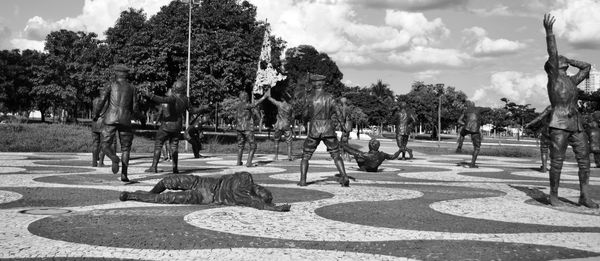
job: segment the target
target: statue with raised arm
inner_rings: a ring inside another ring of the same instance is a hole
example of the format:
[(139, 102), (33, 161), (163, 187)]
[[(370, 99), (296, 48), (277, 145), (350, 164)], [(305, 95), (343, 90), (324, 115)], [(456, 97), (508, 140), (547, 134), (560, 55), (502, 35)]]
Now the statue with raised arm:
[(352, 108), (348, 102), (347, 98), (343, 97), (340, 100), (340, 111), (341, 115), (340, 124), (341, 132), (342, 132), (340, 141), (341, 147), (341, 151), (343, 158), (348, 158), (349, 161), (350, 159), (349, 155), (352, 155), (347, 152), (344, 145), (348, 145), (350, 133), (352, 130), (353, 123), (351, 117), (352, 112)]
[(147, 97), (154, 102), (161, 103), (166, 105), (162, 113), (162, 118), (161, 125), (156, 134), (155, 139), (153, 161), (151, 167), (145, 171), (148, 172), (158, 172), (157, 166), (160, 159), (161, 149), (167, 140), (168, 141), (171, 149), (172, 173), (179, 173), (178, 168), (178, 147), (181, 133), (183, 126), (184, 113), (189, 110), (193, 113), (199, 112), (202, 108), (191, 108), (188, 97), (185, 95), (186, 87), (185, 82), (177, 80), (173, 85), (173, 86), (167, 89), (166, 96), (158, 96), (143, 90), (143, 95)]
[(273, 137), (275, 144), (275, 155), (274, 160), (278, 160), (279, 146), (280, 140), (284, 140), (287, 144), (288, 160), (291, 161), (293, 160), (292, 153), (292, 143), (293, 139), (292, 124), (293, 116), (292, 105), (288, 103), (285, 99), (279, 101), (271, 97), (269, 89), (266, 94), (267, 99), (277, 107), (277, 120), (274, 127), (275, 132)]
[(257, 147), (254, 135), (255, 120), (257, 117), (256, 107), (266, 98), (266, 95), (252, 103), (248, 101), (248, 95), (246, 91), (242, 90), (239, 94), (239, 98), (238, 102), (235, 106), (236, 113), (235, 117), (236, 121), (237, 141), (238, 150), (237, 159), (237, 165), (242, 165), (242, 158), (245, 145), (248, 142), (250, 149), (245, 167), (253, 167), (254, 165), (252, 162)]
[[(164, 178), (157, 183), (150, 191), (121, 192), (119, 198), (122, 201), (130, 200), (153, 203), (172, 204), (208, 204), (234, 206), (234, 205), (251, 207), (262, 210), (285, 212), (290, 210), (290, 205), (286, 204), (282, 205), (275, 205), (272, 201), (273, 197), (271, 192), (262, 186), (255, 184), (251, 174), (247, 172), (235, 172), (237, 173), (224, 175), (220, 177), (203, 177), (191, 175), (175, 175)], [(162, 193), (167, 190), (177, 190), (177, 192), (168, 192)]]
[(308, 97), (306, 110), (304, 112), (304, 118), (309, 121), (310, 126), (307, 137), (303, 145), (303, 152), (301, 164), (301, 177), (298, 186), (307, 186), (306, 180), (309, 165), (309, 161), (320, 142), (323, 141), (329, 152), (340, 175), (339, 182), (342, 186), (349, 187), (349, 179), (345, 171), (344, 163), (341, 157), (339, 143), (335, 131), (335, 126), (332, 117), (337, 116), (339, 120), (339, 113), (336, 102), (332, 95), (323, 90), (325, 83), (325, 76), (313, 74), (309, 78), (314, 87), (313, 93)]
[[(592, 201), (589, 195), (589, 185), (590, 167), (588, 141), (588, 137), (582, 126), (582, 119), (577, 108), (578, 96), (577, 85), (589, 76), (591, 65), (587, 63), (567, 58), (558, 54), (556, 41), (553, 32), (554, 17), (545, 13), (543, 23), (546, 33), (547, 50), (549, 57), (544, 67), (548, 77), (547, 90), (552, 109), (549, 125), (549, 131), (552, 144), (550, 148), (550, 192), (549, 201), (552, 206), (562, 205), (558, 197), (558, 191), (560, 180), (560, 176), (567, 147), (570, 144), (575, 154), (579, 169), (580, 195), (579, 204), (591, 208), (598, 208), (598, 204)], [(579, 68), (577, 74), (569, 77), (567, 70), (569, 66)]]
[(539, 133), (540, 137), (540, 151), (542, 166), (541, 164), (540, 171), (545, 173), (548, 169), (547, 160), (548, 162), (548, 155), (549, 147), (551, 146), (551, 142), (549, 134), (549, 129), (548, 127), (550, 115), (552, 110), (551, 106), (547, 106), (544, 110), (540, 115), (525, 125), (524, 128), (529, 129), (527, 128), (535, 129), (535, 131)]
[(481, 136), (480, 129), (481, 114), (491, 110), (490, 108), (480, 107), (476, 107), (473, 102), (467, 100), (467, 107), (464, 113), (460, 116), (458, 120), (458, 124), (462, 126), (461, 128), (460, 135), (458, 141), (458, 146), (456, 151), (461, 153), (465, 135), (470, 135), (474, 148), (471, 161), (467, 166), (471, 168), (477, 168), (476, 161), (480, 150), (482, 138)]
[(372, 172), (377, 172), (380, 165), (386, 160), (390, 160), (398, 158), (402, 150), (399, 150), (393, 154), (389, 154), (381, 151), (379, 151), (380, 143), (377, 139), (371, 139), (368, 144), (369, 148), (369, 152), (362, 152), (352, 147), (347, 144), (342, 144), (345, 150), (354, 157), (361, 171)]
[(130, 153), (133, 137), (133, 129), (131, 123), (134, 116), (140, 117), (142, 115), (138, 112), (137, 101), (137, 90), (129, 83), (127, 79), (129, 68), (123, 65), (115, 65), (114, 68), (116, 78), (102, 93), (101, 100), (94, 112), (94, 121), (99, 119), (106, 104), (106, 109), (104, 116), (102, 131), (102, 148), (106, 156), (110, 158), (112, 162), (111, 169), (114, 174), (119, 173), (119, 158), (112, 146), (117, 132), (119, 133), (119, 138), (121, 146), (121, 180), (125, 182), (129, 182), (127, 175)]
[(407, 148), (409, 137), (411, 131), (412, 125), (416, 120), (415, 116), (413, 112), (407, 108), (407, 103), (403, 101), (398, 104), (400, 105), (396, 108), (394, 114), (394, 118), (396, 130), (396, 142), (402, 154), (401, 160), (407, 159), (405, 157), (405, 152), (409, 155), (408, 159), (413, 159), (412, 149)]

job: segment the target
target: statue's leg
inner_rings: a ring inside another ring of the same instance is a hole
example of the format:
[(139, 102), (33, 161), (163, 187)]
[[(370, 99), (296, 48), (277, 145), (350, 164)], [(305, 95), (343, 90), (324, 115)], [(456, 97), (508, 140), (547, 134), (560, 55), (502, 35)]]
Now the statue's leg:
[(480, 151), (481, 141), (481, 134), (479, 133), (474, 133), (470, 135), (473, 143), (474, 149), (472, 154), (472, 158), (471, 162), (469, 166), (471, 168), (477, 168), (476, 162), (478, 155)]
[(202, 204), (202, 194), (192, 190), (191, 191), (173, 192), (169, 192), (157, 194), (140, 191), (132, 192), (122, 192), (120, 196), (121, 201), (131, 200), (145, 202), (153, 203), (172, 204)]
[(197, 184), (201, 182), (203, 178), (201, 177), (190, 175), (170, 175), (160, 180), (149, 193), (160, 193), (166, 190), (193, 190)]
[(237, 131), (237, 144), (238, 148), (237, 161), (236, 165), (240, 165), (239, 166), (243, 165), (242, 160), (243, 153), (245, 142), (246, 142), (246, 138), (243, 132), (241, 131)]
[(580, 187), (580, 193), (579, 204), (589, 208), (597, 208), (599, 207), (597, 203), (593, 202), (589, 196), (589, 183), (590, 169), (589, 150), (588, 137), (585, 132), (581, 131), (582, 132), (576, 132), (569, 136), (569, 142), (572, 147), (577, 159), (579, 171), (578, 172)]
[(540, 139), (540, 150), (541, 160), (542, 164), (540, 168), (540, 171), (544, 173), (548, 171), (548, 155), (549, 147), (551, 143), (549, 139), (549, 137), (542, 136)]
[(287, 145), (288, 159), (289, 161), (293, 161), (292, 150), (293, 137), (292, 132), (290, 129), (287, 134), (286, 141)]
[(323, 140), (330, 154), (341, 177), (339, 183), (344, 187), (349, 187), (349, 179), (345, 171), (345, 168), (344, 163), (340, 154), (340, 148), (339, 143), (336, 136), (333, 137), (328, 137)]
[(405, 158), (405, 147), (403, 146), (402, 139), (402, 135), (398, 134), (396, 134), (396, 142), (398, 147), (401, 152), (401, 157), (398, 157), (398, 160), (404, 160)]
[(320, 141), (313, 138), (312, 139), (309, 135), (305, 140), (303, 147), (303, 151), (301, 163), (301, 167), (300, 174), (301, 172), (300, 180), (297, 185), (300, 186), (307, 186), (307, 174), (309, 165), (309, 161), (311, 158)]
[[(407, 146), (409, 138), (409, 135), (402, 135), (401, 139), (402, 145), (404, 149), (408, 154), (409, 155), (408, 159), (412, 159), (413, 158), (412, 149), (408, 149)], [(404, 158), (404, 155), (403, 156)]]
[(153, 160), (152, 164), (145, 172), (153, 173), (157, 173), (158, 171), (157, 166), (160, 160), (163, 145), (166, 141), (168, 139), (167, 134), (164, 130), (160, 129), (158, 129), (155, 136), (154, 147)]
[(464, 130), (461, 130), (460, 134), (457, 141), (458, 145), (456, 151), (456, 153), (458, 153), (462, 152), (462, 148), (464, 140), (466, 133), (465, 135)]
[(129, 180), (127, 176), (128, 172), (128, 169), (130, 154), (131, 147), (133, 139), (133, 130), (129, 127), (125, 127), (124, 129), (119, 131), (119, 138), (121, 145), (122, 156), (121, 161), (122, 165), (121, 176), (121, 181), (125, 182), (129, 182)]
[(100, 140), (101, 134), (98, 132), (92, 132), (92, 167), (98, 167), (99, 155), (101, 149), (100, 144), (101, 143)]
[(278, 160), (279, 146), (280, 141), (277, 139), (273, 142), (275, 142), (275, 155), (273, 159), (273, 160), (277, 161)]
[(169, 139), (171, 151), (172, 153), (171, 157), (172, 161), (172, 170), (174, 174), (175, 174), (179, 173), (178, 168), (178, 153), (179, 137), (179, 133), (174, 133), (170, 134), (170, 139)]
[(253, 158), (257, 148), (257, 146), (254, 135), (253, 131), (247, 131), (246, 134), (250, 149), (248, 155), (247, 164), (246, 162), (246, 167), (254, 167), (253, 162)]
[(595, 166), (596, 168), (600, 168), (600, 152), (594, 152), (593, 154)]
[(114, 141), (117, 128), (113, 125), (104, 125), (102, 131), (102, 148), (106, 156), (110, 158), (112, 162), (111, 169), (113, 174), (117, 174), (119, 170), (119, 162), (120, 160), (115, 151), (112, 145)]
[(550, 159), (551, 159), (549, 175), (550, 187), (550, 193), (549, 198), (550, 204), (554, 206), (559, 206), (563, 204), (558, 197), (558, 190), (560, 181), (560, 177), (564, 160), (565, 154), (567, 148), (568, 142), (568, 132), (563, 130), (551, 128), (550, 133), (551, 142), (550, 151)]

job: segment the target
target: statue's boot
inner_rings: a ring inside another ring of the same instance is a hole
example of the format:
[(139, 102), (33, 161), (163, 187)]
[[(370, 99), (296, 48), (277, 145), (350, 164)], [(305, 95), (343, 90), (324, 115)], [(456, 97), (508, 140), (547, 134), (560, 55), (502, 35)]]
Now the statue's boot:
[(111, 168), (113, 174), (117, 174), (119, 171), (119, 162), (120, 160), (113, 148), (114, 147), (107, 144), (104, 144), (103, 146), (103, 150), (106, 156), (108, 156), (111, 160), (112, 161)]
[(157, 149), (155, 148), (153, 156), (153, 160), (152, 164), (149, 168), (145, 170), (145, 172), (150, 173), (157, 173), (158, 171), (157, 166), (161, 156), (161, 149)]
[(411, 149), (407, 149), (407, 151), (409, 155), (408, 159), (413, 159), (413, 152), (412, 154), (413, 150)]
[(301, 172), (300, 181), (296, 184), (299, 186), (307, 186), (307, 182), (306, 181), (307, 177), (307, 173), (309, 165), (308, 160), (306, 159), (302, 159), (301, 164)]
[(560, 206), (565, 205), (559, 200), (558, 195), (558, 191), (560, 180), (560, 174), (561, 176), (560, 170), (557, 171), (556, 169), (552, 168), (551, 167), (549, 175), (550, 181), (550, 190), (549, 201), (551, 205), (556, 206)]
[(275, 142), (275, 156), (273, 160), (276, 161), (278, 160), (279, 146), (279, 142)]
[(291, 143), (288, 143), (288, 148), (287, 146), (288, 154), (288, 159), (289, 161), (293, 161), (292, 151), (292, 147)]
[(544, 173), (548, 171), (548, 154), (546, 153), (541, 153), (541, 160), (542, 162), (541, 169), (540, 171)]
[(145, 202), (156, 203), (158, 202), (157, 197), (162, 194), (156, 194), (150, 193), (143, 191), (137, 191), (135, 192), (121, 192), (119, 199), (123, 201), (131, 200)]
[(99, 154), (100, 148), (98, 147), (99, 148), (95, 148), (92, 152), (92, 167), (96, 167), (98, 166)]
[(123, 152), (122, 153), (121, 161), (122, 165), (121, 176), (121, 181), (125, 182), (129, 182), (129, 180), (127, 176), (129, 159), (130, 155), (130, 151), (125, 151)]
[(580, 193), (579, 204), (586, 207), (591, 208), (599, 208), (599, 205), (591, 200), (588, 196), (589, 194), (589, 178), (590, 172), (585, 170), (580, 170), (578, 174), (579, 175), (580, 189)]
[(478, 165), (477, 167), (476, 162), (480, 149), (476, 148), (478, 149), (474, 149), (472, 156), (472, 159), (470, 164), (469, 165), (470, 168), (478, 168)]
[(341, 158), (342, 157), (336, 157), (334, 160), (335, 165), (341, 177), (340, 178), (339, 183), (340, 183), (342, 187), (349, 187), (349, 179), (345, 171), (345, 169), (343, 161)]
[(254, 167), (253, 162), (253, 158), (256, 151), (256, 148), (252, 148), (249, 152), (247, 161), (246, 166), (247, 167)]
[(174, 174), (178, 174), (179, 173), (178, 168), (178, 151), (174, 150), (173, 150), (171, 158), (172, 158), (172, 162), (173, 172)]
[(238, 148), (237, 159), (237, 163), (235, 164), (239, 166), (243, 165), (242, 160), (243, 152), (243, 148)]

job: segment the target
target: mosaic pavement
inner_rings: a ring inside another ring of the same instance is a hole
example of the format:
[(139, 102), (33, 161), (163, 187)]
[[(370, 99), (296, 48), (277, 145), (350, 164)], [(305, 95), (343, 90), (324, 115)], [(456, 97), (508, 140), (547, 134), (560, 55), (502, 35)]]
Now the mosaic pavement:
[[(77, 260), (83, 259), (164, 260), (411, 260), (523, 260), (600, 259), (600, 211), (587, 209), (576, 204), (579, 194), (576, 164), (565, 163), (559, 195), (566, 204), (562, 207), (548, 207), (545, 197), (548, 192), (547, 174), (537, 172), (539, 162), (518, 158), (480, 157), (478, 169), (463, 168), (455, 164), (469, 159), (469, 155), (444, 155), (431, 159), (417, 152), (414, 160), (385, 162), (379, 174), (358, 172), (354, 162), (346, 162), (347, 173), (357, 179), (344, 189), (328, 178), (337, 172), (327, 154), (316, 154), (311, 162), (308, 179), (315, 184), (302, 188), (295, 185), (299, 176), (299, 161), (272, 161), (272, 155), (259, 155), (257, 168), (236, 167), (234, 155), (215, 155), (195, 160), (188, 153), (181, 156), (180, 169), (183, 174), (214, 176), (242, 171), (251, 171), (256, 182), (265, 185), (274, 193), (274, 202), (291, 204), (291, 211), (286, 213), (263, 211), (250, 208), (189, 205), (164, 205), (118, 200), (119, 191), (149, 190), (160, 178), (170, 175), (170, 162), (161, 162), (158, 166), (166, 172), (151, 174), (142, 173), (151, 163), (150, 155), (135, 155), (131, 161), (129, 178), (135, 182), (124, 184), (106, 168), (89, 168), (90, 154), (22, 153), (0, 153), (0, 258), (33, 260), (42, 259)], [(600, 169), (592, 169), (593, 200), (600, 201)]]

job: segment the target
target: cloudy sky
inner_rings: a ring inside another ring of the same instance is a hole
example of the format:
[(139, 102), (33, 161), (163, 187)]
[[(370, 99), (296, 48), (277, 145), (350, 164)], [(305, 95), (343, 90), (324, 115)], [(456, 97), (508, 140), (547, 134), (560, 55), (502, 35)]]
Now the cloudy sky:
[[(259, 19), (268, 19), (274, 34), (286, 40), (289, 47), (305, 44), (314, 45), (319, 51), (328, 53), (337, 63), (344, 75), (343, 81), (349, 85), (367, 86), (381, 78), (397, 94), (409, 92), (412, 82), (419, 80), (429, 83), (444, 83), (463, 91), (480, 105), (497, 106), (503, 96), (518, 103), (528, 103), (540, 109), (549, 104), (545, 87), (546, 81), (543, 64), (547, 57), (542, 22), (543, 14), (549, 12), (556, 16), (555, 32), (557, 36), (559, 52), (569, 57), (600, 65), (600, 0), (530, 0), (526, 1), (506, 0), (250, 0), (258, 9)], [(155, 14), (168, 0), (2, 0), (0, 4), (0, 48), (43, 49), (43, 40), (48, 32), (62, 28), (95, 32), (102, 36), (104, 31), (113, 24), (121, 11), (131, 7), (144, 9), (149, 16)]]

